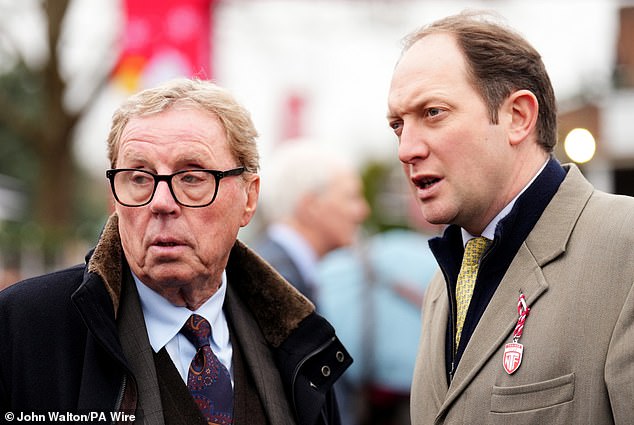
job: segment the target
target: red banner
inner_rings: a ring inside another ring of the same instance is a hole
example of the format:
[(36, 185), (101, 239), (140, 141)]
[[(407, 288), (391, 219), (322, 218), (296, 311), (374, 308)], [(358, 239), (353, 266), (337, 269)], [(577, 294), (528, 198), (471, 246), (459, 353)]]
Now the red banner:
[(132, 92), (154, 85), (160, 81), (179, 76), (195, 76), (206, 79), (212, 78), (211, 59), (212, 55), (211, 28), (214, 0), (123, 0), (124, 26), (121, 43), (121, 53), (114, 74), (114, 80), (127, 91)]

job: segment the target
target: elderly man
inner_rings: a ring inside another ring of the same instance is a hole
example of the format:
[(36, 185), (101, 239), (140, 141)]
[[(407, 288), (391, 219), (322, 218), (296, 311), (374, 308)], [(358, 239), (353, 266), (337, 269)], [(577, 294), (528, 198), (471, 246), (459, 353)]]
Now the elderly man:
[(248, 113), (226, 91), (207, 81), (180, 79), (134, 95), (115, 112), (108, 141), (111, 170), (106, 171), (115, 200), (115, 213), (110, 217), (95, 249), (88, 254), (86, 264), (19, 283), (0, 293), (0, 409), (16, 415), (70, 413), (81, 420), (103, 413), (111, 423), (120, 420), (152, 424), (191, 423), (228, 424), (338, 424), (339, 418), (331, 386), (352, 361), (329, 324), (315, 313), (313, 305), (235, 238), (240, 228), (248, 224), (256, 209), (260, 184), (255, 130)]
[(602, 193), (594, 189), (574, 165), (560, 165), (551, 155), (557, 139), (555, 96), (540, 55), (524, 38), (488, 17), (464, 13), (437, 21), (408, 36), (403, 54), (395, 68), (389, 92), (389, 123), (399, 139), (398, 154), (426, 221), (449, 225), (442, 238), (433, 239), (430, 244), (442, 271), (431, 283), (424, 302), (421, 340), (412, 389), (411, 413), (414, 424), (630, 424), (634, 415), (634, 199)]
[(353, 166), (339, 156), (315, 142), (304, 140), (288, 142), (275, 150), (263, 171), (263, 178), (268, 182), (262, 193), (262, 210), (269, 224), (265, 232), (252, 247), (301, 292), (315, 303), (319, 299), (315, 282), (316, 265), (321, 258), (335, 249), (351, 245), (355, 240), (361, 225), (370, 212), (363, 194), (361, 178)]

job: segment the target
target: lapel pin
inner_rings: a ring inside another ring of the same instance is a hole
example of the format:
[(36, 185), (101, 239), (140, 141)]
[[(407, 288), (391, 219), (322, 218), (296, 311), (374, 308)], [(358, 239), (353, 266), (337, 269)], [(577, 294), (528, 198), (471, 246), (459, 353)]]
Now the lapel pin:
[(517, 308), (519, 317), (513, 333), (513, 342), (505, 344), (503, 363), (505, 371), (510, 375), (514, 373), (521, 365), (523, 354), (524, 345), (518, 342), (522, 335), (525, 322), (530, 310), (527, 305), (524, 294), (520, 292)]

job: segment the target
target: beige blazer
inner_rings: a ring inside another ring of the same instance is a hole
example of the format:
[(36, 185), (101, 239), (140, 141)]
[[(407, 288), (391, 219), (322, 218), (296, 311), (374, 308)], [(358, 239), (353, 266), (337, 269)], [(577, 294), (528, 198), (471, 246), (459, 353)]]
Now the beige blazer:
[[(530, 234), (520, 248), (470, 339), (452, 381), (448, 387), (445, 371), (445, 340), (448, 316), (448, 298), (443, 277), (439, 272), (430, 285), (423, 308), (422, 333), (412, 389), (411, 412), (413, 425), (440, 424), (511, 424), (515, 425), (530, 424), (634, 424), (634, 208), (634, 198), (611, 195), (596, 191), (573, 164), (559, 189)], [(520, 342), (524, 345), (523, 360), (518, 370), (510, 376), (503, 368), (504, 345), (512, 341), (512, 333), (518, 319), (517, 302), (520, 291), (525, 294), (530, 310)]]

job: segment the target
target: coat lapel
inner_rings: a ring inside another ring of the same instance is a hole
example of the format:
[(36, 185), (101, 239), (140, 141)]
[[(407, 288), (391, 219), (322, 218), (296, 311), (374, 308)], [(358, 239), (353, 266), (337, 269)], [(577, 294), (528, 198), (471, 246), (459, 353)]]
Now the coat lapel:
[[(439, 409), (446, 397), (448, 389), (445, 362), (445, 344), (447, 324), (449, 313), (449, 307), (447, 301), (446, 286), (440, 272), (434, 279), (434, 285), (430, 285), (430, 289), (435, 289), (426, 295), (430, 301), (425, 307), (424, 313), (430, 317), (439, 318), (435, 323), (426, 323), (422, 326), (426, 326), (430, 329), (429, 340), (423, 342), (430, 345), (431, 355), (431, 362), (426, 361), (420, 364), (433, 365), (429, 373), (433, 384), (433, 391), (434, 405)], [(434, 345), (433, 341), (439, 341)], [(422, 333), (424, 338), (426, 333)]]
[[(593, 187), (585, 180), (579, 170), (574, 166), (567, 166), (568, 173), (560, 188), (523, 244), (522, 244), (478, 324), (465, 350), (438, 415), (441, 418), (449, 407), (471, 383), (485, 365), (491, 361), (502, 369), (502, 358), (496, 359), (491, 357), (499, 351), (502, 345), (511, 341), (512, 332), (518, 320), (517, 303), (520, 292), (524, 292), (529, 307), (535, 304), (553, 282), (547, 282), (542, 271), (543, 267), (564, 253), (570, 236), (580, 214), (593, 191)], [(444, 356), (441, 361), (434, 352), (436, 364), (444, 364)], [(434, 341), (444, 341), (444, 337)]]
[[(503, 344), (511, 341), (511, 336), (518, 319), (517, 304), (520, 292), (524, 293), (530, 306), (548, 289), (548, 285), (544, 278), (540, 268), (524, 243), (522, 245), (480, 320), (466, 348), (450, 386), (444, 406), (448, 406), (470, 383), (478, 373), (490, 360)], [(491, 360), (502, 368), (502, 358)]]

